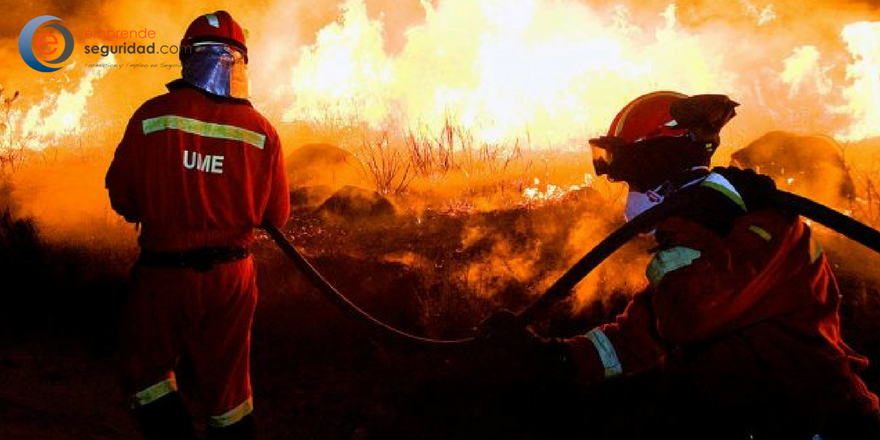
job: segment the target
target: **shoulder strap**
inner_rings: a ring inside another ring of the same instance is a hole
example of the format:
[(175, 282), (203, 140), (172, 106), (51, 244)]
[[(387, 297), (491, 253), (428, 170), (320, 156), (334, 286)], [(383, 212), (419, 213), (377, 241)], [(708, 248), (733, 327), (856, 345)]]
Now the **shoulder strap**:
[(684, 208), (677, 216), (698, 223), (723, 237), (729, 233), (736, 218), (745, 215), (748, 211), (741, 195), (731, 182), (718, 173), (712, 172), (679, 190), (679, 193), (688, 192), (698, 192), (703, 193), (705, 197), (696, 197), (701, 202)]

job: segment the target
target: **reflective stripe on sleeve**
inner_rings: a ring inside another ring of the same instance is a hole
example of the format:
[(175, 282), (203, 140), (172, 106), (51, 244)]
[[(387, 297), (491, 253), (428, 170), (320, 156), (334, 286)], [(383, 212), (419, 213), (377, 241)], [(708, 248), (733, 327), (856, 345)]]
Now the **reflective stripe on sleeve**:
[(724, 177), (716, 173), (711, 173), (699, 184), (701, 186), (713, 189), (721, 193), (727, 197), (737, 205), (744, 211), (748, 210), (742, 197), (732, 184)]
[(221, 415), (208, 417), (208, 425), (212, 427), (219, 428), (226, 427), (236, 423), (243, 419), (244, 417), (253, 412), (253, 402), (252, 397), (250, 397), (239, 405)]
[(752, 225), (748, 227), (748, 230), (754, 233), (763, 239), (764, 241), (769, 242), (772, 240), (772, 236), (769, 232), (762, 228), (756, 225)]
[(133, 396), (132, 403), (133, 408), (144, 406), (156, 401), (178, 389), (175, 377), (173, 375), (167, 379), (146, 388), (137, 393)]
[(604, 368), (605, 378), (610, 378), (622, 374), (623, 370), (616, 352), (611, 342), (600, 328), (594, 328), (585, 335), (593, 344), (597, 351), (602, 364)]
[(652, 285), (659, 283), (667, 274), (675, 270), (691, 265), (693, 261), (701, 256), (701, 252), (691, 248), (678, 246), (658, 252), (651, 261), (646, 270), (646, 275)]
[(811, 236), (810, 239), (810, 257), (811, 263), (816, 262), (823, 253), (823, 249), (819, 242), (815, 238)]
[(266, 135), (235, 126), (206, 122), (195, 119), (172, 115), (167, 115), (143, 120), (142, 124), (144, 135), (164, 130), (179, 130), (188, 133), (204, 137), (240, 141), (261, 149), (264, 149)]

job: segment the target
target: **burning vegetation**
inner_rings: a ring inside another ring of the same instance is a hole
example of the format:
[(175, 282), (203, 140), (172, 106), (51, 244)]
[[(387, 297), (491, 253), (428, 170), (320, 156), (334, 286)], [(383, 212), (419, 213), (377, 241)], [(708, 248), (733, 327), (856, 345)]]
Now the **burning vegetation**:
[[(743, 105), (741, 113), (726, 130), (718, 162), (772, 129), (834, 137), (846, 150), (850, 167), (865, 164), (878, 130), (880, 91), (877, 45), (880, 29), (870, 5), (827, 2), (815, 5), (816, 16), (804, 16), (794, 2), (740, 2), (730, 8), (706, 4), (551, 2), (532, 0), (511, 5), (495, 1), (444, 0), (392, 6), (380, 1), (350, 0), (307, 8), (298, 4), (229, 8), (252, 27), (253, 101), (280, 126), (288, 155), (304, 144), (327, 143), (355, 155), (350, 164), (361, 178), (339, 177), (347, 183), (368, 187), (384, 195), (408, 198), (404, 205), (453, 205), (484, 210), (558, 200), (567, 192), (593, 184), (585, 140), (604, 132), (615, 111), (632, 97), (660, 88), (697, 93), (725, 91)], [(161, 92), (161, 83), (179, 75), (174, 69), (101, 68), (98, 64), (124, 65), (138, 61), (130, 53), (98, 58), (77, 54), (61, 75), (33, 80), (27, 71), (11, 69), (0, 74), (5, 89), (0, 157), (9, 171), (27, 156), (36, 156), (35, 162), (62, 161), (72, 155), (104, 166), (136, 103)], [(84, 44), (104, 42), (94, 29), (133, 28), (143, 8), (133, 4), (100, 5), (100, 18), (86, 19), (87, 3), (72, 5), (69, 24)], [(164, 24), (151, 25), (157, 40), (177, 40), (181, 23), (198, 12), (157, 8)], [(304, 182), (294, 177), (294, 191)]]
[[(728, 94), (741, 104), (738, 115), (725, 129), (716, 163), (745, 165), (771, 175), (779, 187), (822, 201), (875, 228), (880, 226), (880, 11), (873, 2), (820, 1), (805, 10), (802, 2), (741, 0), (720, 6), (712, 2), (488, 0), (336, 0), (316, 2), (268, 2), (213, 5), (230, 11), (249, 28), (253, 104), (277, 126), (284, 146), (294, 214), (284, 231), (329, 278), (373, 314), (413, 332), (438, 337), (462, 336), (494, 309), (523, 307), (575, 261), (621, 223), (626, 187), (595, 177), (586, 140), (605, 133), (617, 110), (634, 97), (658, 89)], [(33, 16), (54, 12), (14, 6), (3, 24), (0, 81), (0, 253), (5, 297), (34, 293), (0, 314), (37, 327), (39, 336), (24, 336), (13, 324), (2, 326), (0, 368), (15, 372), (0, 381), (0, 402), (13, 402), (17, 423), (0, 415), (0, 437), (27, 438), (43, 411), (64, 411), (68, 417), (106, 413), (124, 419), (115, 391), (106, 385), (93, 407), (69, 411), (17, 395), (13, 379), (29, 368), (42, 374), (28, 386), (100, 382), (113, 351), (112, 328), (126, 272), (136, 257), (136, 231), (111, 211), (102, 179), (135, 106), (180, 75), (176, 68), (127, 68), (144, 60), (135, 54), (85, 55), (77, 51), (65, 69), (40, 77), (21, 63), (13, 43), (20, 26)], [(438, 421), (413, 415), (388, 393), (422, 391), (444, 375), (428, 356), (407, 359), (417, 371), (401, 371), (396, 354), (371, 352), (371, 343), (321, 300), (263, 236), (256, 245), (262, 295), (254, 330), (256, 388), (265, 406), (266, 438), (367, 438), (376, 431), (403, 438)], [(567, 334), (610, 319), (645, 282), (648, 243), (633, 241), (586, 278), (561, 318), (538, 325), (546, 333)], [(126, 2), (70, 2), (63, 17), (79, 44), (110, 44), (96, 28), (155, 29), (155, 40), (174, 44), (203, 6)], [(880, 361), (880, 281), (877, 258), (823, 230), (821, 238), (835, 261), (845, 297), (844, 319), (858, 349)], [(129, 437), (134, 427), (110, 422), (77, 425), (52, 438)], [(31, 352), (64, 362), (105, 365), (83, 379), (66, 376)], [(84, 345), (85, 357), (45, 346), (43, 338)], [(363, 365), (386, 390), (360, 384), (354, 364)], [(468, 370), (458, 385), (487, 380), (492, 372)], [(865, 377), (876, 391), (880, 378), (875, 367)], [(156, 55), (155, 62), (173, 64), (177, 57)], [(316, 426), (313, 416), (339, 421)], [(436, 438), (469, 438), (451, 431)], [(43, 299), (55, 304), (41, 312)]]

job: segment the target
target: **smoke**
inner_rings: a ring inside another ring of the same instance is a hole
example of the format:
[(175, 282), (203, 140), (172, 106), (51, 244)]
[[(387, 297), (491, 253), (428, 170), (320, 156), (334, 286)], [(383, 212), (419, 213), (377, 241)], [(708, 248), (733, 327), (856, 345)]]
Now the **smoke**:
[(540, 262), (541, 240), (531, 236), (531, 240), (515, 243), (492, 228), (485, 225), (467, 227), (462, 234), (461, 242), (465, 252), (482, 245), (487, 247), (484, 257), (477, 260), (466, 266), (458, 277), (464, 280), (469, 291), (481, 296), (492, 296), (503, 290), (513, 283), (522, 284), (533, 282), (537, 274)]
[[(622, 224), (623, 215), (618, 193), (603, 191), (599, 186), (586, 188), (570, 194), (558, 203), (544, 204), (536, 207), (486, 213), (469, 217), (459, 237), (459, 246), (455, 254), (465, 256), (465, 263), (449, 277), (460, 281), (468, 290), (483, 298), (490, 298), (508, 306), (522, 302), (523, 298), (510, 294), (525, 291), (533, 295), (540, 295), (591, 249)], [(577, 310), (602, 300), (614, 293), (630, 293), (645, 287), (644, 269), (650, 257), (648, 247), (652, 245), (650, 239), (637, 239), (614, 254), (590, 273), (576, 288), (572, 308)]]

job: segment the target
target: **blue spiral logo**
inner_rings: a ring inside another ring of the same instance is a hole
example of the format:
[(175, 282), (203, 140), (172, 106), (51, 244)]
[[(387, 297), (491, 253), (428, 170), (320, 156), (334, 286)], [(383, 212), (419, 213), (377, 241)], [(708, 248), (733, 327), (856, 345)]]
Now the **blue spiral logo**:
[[(64, 21), (59, 18), (48, 15), (35, 17), (25, 25), (20, 34), (18, 43), (20, 54), (25, 62), (33, 69), (40, 72), (53, 72), (58, 70), (62, 67), (50, 67), (43, 64), (37, 59), (31, 46), (34, 35), (39, 27), (49, 21)], [(61, 54), (56, 58), (45, 62), (51, 64), (57, 64), (62, 63), (70, 57), (73, 51), (74, 45), (74, 40), (70, 31), (65, 27), (59, 24), (50, 24), (45, 27), (53, 28), (62, 34), (64, 38), (64, 48)], [(50, 46), (58, 43), (53, 34), (42, 34), (37, 45), (39, 51), (45, 55), (53, 55), (58, 49), (54, 48), (44, 51), (39, 49), (40, 46)], [(44, 37), (48, 37), (52, 40), (45, 40)]]

